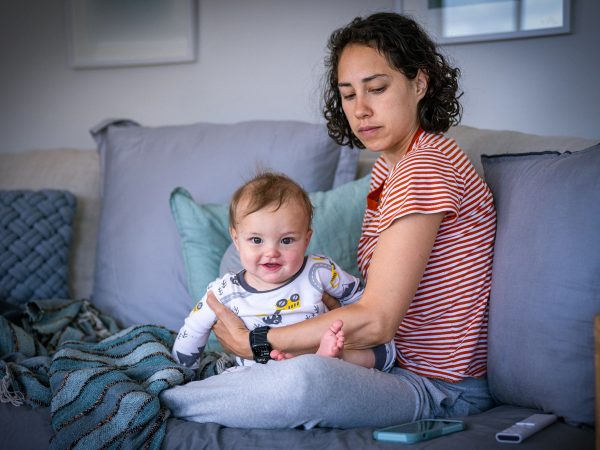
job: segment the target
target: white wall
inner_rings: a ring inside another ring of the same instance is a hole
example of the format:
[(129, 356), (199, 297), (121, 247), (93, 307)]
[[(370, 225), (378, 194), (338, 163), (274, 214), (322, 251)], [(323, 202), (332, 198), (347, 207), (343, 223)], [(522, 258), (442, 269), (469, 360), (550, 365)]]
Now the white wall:
[[(320, 122), (319, 98), (325, 42), (330, 32), (356, 16), (379, 10), (392, 10), (398, 0), (198, 0), (198, 58), (195, 63), (163, 66), (76, 70), (69, 68), (67, 61), (64, 0), (19, 0), (0, 3), (0, 152), (20, 151), (32, 148), (78, 147), (94, 148), (88, 129), (107, 117), (126, 117), (151, 126), (209, 121), (222, 123), (256, 119), (288, 119)], [(573, 0), (573, 33), (567, 36), (449, 46), (445, 50), (463, 70), (464, 124), (494, 129), (511, 129), (548, 135), (563, 134), (594, 138), (600, 136), (599, 121), (600, 90), (596, 84), (600, 68), (600, 33), (597, 22), (600, 17), (600, 3), (593, 0)]]
[(495, 129), (511, 129), (545, 135), (569, 135), (600, 139), (600, 26), (600, 3), (596, 0), (572, 0), (572, 34), (554, 36), (473, 44), (451, 45), (445, 47), (446, 53), (452, 56), (462, 71), (462, 82), (465, 93), (463, 99), (464, 112), (462, 124)]

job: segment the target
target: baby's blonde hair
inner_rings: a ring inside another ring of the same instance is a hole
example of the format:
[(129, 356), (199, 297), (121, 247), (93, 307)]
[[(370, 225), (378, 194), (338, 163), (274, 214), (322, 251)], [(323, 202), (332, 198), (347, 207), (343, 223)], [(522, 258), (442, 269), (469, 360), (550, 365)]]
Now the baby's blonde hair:
[[(305, 190), (297, 183), (286, 175), (273, 172), (264, 172), (259, 174), (236, 190), (229, 205), (229, 224), (230, 228), (235, 229), (236, 225), (239, 221), (238, 212), (242, 218), (247, 216), (268, 206), (273, 206), (276, 211), (283, 205), (289, 202), (297, 202), (306, 213), (309, 229), (311, 224), (313, 215), (313, 206)], [(238, 207), (242, 199), (245, 203), (245, 207), (243, 211), (238, 211)]]

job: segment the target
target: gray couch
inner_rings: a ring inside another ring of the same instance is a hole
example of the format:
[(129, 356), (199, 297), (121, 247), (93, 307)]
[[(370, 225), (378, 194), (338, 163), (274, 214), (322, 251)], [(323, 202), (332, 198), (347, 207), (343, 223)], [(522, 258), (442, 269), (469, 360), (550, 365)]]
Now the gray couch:
[[(227, 125), (201, 124), (177, 127), (146, 128), (126, 120), (105, 122), (91, 130), (100, 150), (59, 149), (0, 155), (0, 189), (62, 189), (74, 193), (77, 199), (68, 281), (72, 298), (90, 298), (98, 309), (116, 318), (123, 327), (138, 323), (155, 323), (177, 330), (198, 294), (199, 286), (218, 275), (222, 258), (230, 244), (224, 230), (222, 209), (237, 184), (258, 169), (267, 167), (284, 171), (300, 181), (319, 203), (315, 250), (330, 253), (350, 266), (356, 262), (351, 254), (360, 228), (361, 198), (352, 198), (366, 189), (363, 180), (375, 158), (369, 153), (340, 148), (329, 141), (322, 126), (293, 122), (255, 122)], [(450, 131), (492, 188), (498, 211), (498, 228), (492, 282), (490, 310), (488, 378), (497, 406), (483, 414), (465, 418), (466, 431), (412, 446), (416, 448), (464, 449), (504, 447), (495, 441), (495, 433), (528, 416), (541, 411), (558, 415), (561, 420), (520, 445), (524, 448), (551, 449), (591, 449), (594, 445), (594, 362), (593, 317), (600, 312), (600, 240), (595, 230), (600, 229), (600, 150), (596, 141), (569, 137), (547, 137), (459, 126)], [(170, 418), (163, 448), (249, 448), (389, 448), (388, 444), (372, 441), (372, 428), (349, 430), (240, 430)], [(32, 409), (0, 403), (0, 448), (45, 448), (53, 432), (48, 408)], [(197, 203), (199, 213), (207, 221), (202, 242), (190, 242), (169, 209), (170, 192), (178, 185), (186, 189)]]

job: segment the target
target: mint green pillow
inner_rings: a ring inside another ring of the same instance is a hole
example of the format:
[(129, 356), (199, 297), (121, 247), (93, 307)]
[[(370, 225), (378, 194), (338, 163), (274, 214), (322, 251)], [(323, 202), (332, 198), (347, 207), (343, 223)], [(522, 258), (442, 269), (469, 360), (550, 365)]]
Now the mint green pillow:
[[(208, 284), (219, 276), (220, 262), (228, 247), (232, 245), (228, 229), (228, 206), (221, 204), (208, 204), (200, 205), (195, 202), (189, 192), (179, 186), (172, 193), (170, 199), (171, 210), (180, 236), (189, 292), (195, 303), (204, 295)], [(328, 191), (310, 193), (309, 196), (314, 206), (313, 235), (307, 252), (328, 255), (346, 271), (359, 276), (356, 257), (369, 183), (368, 176)]]
[(187, 280), (187, 287), (195, 305), (206, 292), (207, 285), (217, 278), (221, 259), (231, 240), (228, 229), (228, 206), (221, 204), (208, 204), (200, 205), (196, 203), (189, 192), (183, 188), (178, 187), (170, 194), (170, 206), (180, 237)]
[(314, 207), (314, 215), (312, 224), (313, 234), (308, 250), (309, 253), (320, 254), (330, 257), (343, 269), (356, 276), (360, 275), (357, 263), (357, 249), (362, 227), (362, 220), (366, 205), (366, 198), (371, 177), (367, 176), (328, 191), (311, 193), (309, 195)]

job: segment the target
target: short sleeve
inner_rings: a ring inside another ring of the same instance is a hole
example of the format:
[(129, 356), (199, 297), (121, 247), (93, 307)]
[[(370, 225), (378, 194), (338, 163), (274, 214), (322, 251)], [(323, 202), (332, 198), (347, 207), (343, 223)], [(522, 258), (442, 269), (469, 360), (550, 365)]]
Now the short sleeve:
[(455, 219), (458, 215), (461, 202), (464, 195), (464, 182), (458, 171), (446, 155), (435, 149), (420, 149), (412, 152), (406, 156), (393, 167), (382, 193), (379, 211), (381, 216), (378, 231), (382, 232), (386, 229), (396, 220), (407, 215), (416, 213), (425, 214), (433, 214), (441, 212), (449, 213), (449, 220)]

